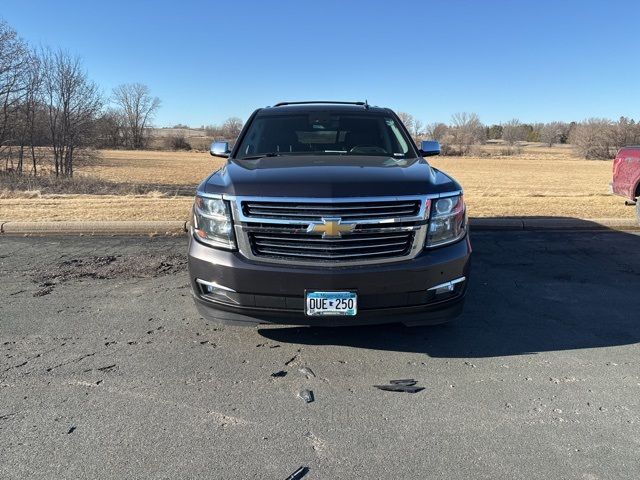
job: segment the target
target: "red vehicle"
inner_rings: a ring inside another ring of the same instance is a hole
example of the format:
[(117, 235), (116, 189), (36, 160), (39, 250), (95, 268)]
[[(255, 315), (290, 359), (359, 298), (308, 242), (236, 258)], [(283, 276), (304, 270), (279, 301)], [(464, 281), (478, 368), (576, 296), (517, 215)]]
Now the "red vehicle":
[(635, 203), (638, 220), (640, 223), (640, 146), (630, 146), (619, 149), (613, 163), (613, 180), (611, 184), (613, 193), (625, 197), (630, 204)]

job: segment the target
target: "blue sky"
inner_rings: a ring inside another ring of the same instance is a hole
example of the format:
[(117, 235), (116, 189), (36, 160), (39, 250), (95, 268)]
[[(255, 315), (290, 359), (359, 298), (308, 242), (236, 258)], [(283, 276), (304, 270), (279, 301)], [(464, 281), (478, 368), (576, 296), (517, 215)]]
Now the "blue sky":
[(292, 1), (176, 1), (2, 0), (0, 15), (32, 44), (61, 47), (81, 56), (91, 78), (100, 84), (106, 93), (121, 82), (145, 82), (163, 102), (155, 123), (162, 127), (180, 122), (195, 126), (219, 122), (232, 115), (246, 118), (253, 109), (283, 100), (319, 99), (361, 100), (411, 113), (425, 122), (448, 121), (454, 112), (475, 111), (484, 123), (496, 123), (516, 117), (523, 121), (578, 120), (593, 116), (616, 118), (623, 114), (640, 120), (640, 1), (515, 1), (502, 0), (464, 1)]

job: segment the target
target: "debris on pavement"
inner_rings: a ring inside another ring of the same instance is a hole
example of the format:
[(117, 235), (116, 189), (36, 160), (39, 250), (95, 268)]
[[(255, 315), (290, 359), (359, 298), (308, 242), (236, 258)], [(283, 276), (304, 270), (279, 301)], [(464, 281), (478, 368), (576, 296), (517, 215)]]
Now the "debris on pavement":
[(309, 471), (309, 467), (304, 466), (299, 468), (288, 477), (284, 480), (298, 480), (304, 477)]
[(389, 383), (392, 385), (396, 385), (413, 386), (417, 384), (417, 381), (413, 379), (401, 379), (399, 380), (391, 380)]
[(300, 392), (299, 392), (298, 396), (303, 399), (306, 403), (310, 403), (314, 401), (314, 396), (313, 391), (305, 389)]
[(316, 376), (314, 372), (308, 367), (303, 366), (297, 370), (308, 378), (306, 379), (308, 379), (312, 378)]
[(283, 364), (286, 366), (288, 366), (292, 363), (298, 359), (298, 355), (296, 354)]
[(416, 386), (417, 381), (413, 379), (402, 379), (398, 380), (391, 380), (388, 385), (374, 385), (375, 388), (386, 391), (398, 392), (411, 393), (416, 393), (425, 389), (422, 387)]
[(375, 388), (386, 391), (398, 392), (411, 393), (416, 393), (424, 390), (424, 387), (411, 386), (401, 385), (374, 385)]
[(75, 426), (71, 426), (68, 431), (67, 434), (70, 434), (74, 432), (75, 431), (77, 427)]
[(283, 377), (287, 375), (287, 372), (283, 370), (282, 370), (275, 372), (271, 374), (271, 377)]

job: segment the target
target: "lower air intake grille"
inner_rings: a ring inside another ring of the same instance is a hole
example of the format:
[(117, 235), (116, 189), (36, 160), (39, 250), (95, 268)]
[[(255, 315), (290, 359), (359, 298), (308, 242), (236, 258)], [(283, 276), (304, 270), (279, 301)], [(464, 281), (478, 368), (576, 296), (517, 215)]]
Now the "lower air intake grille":
[(275, 233), (249, 232), (249, 239), (254, 256), (311, 261), (315, 260), (322, 261), (359, 260), (394, 257), (401, 257), (408, 254), (412, 245), (414, 232), (369, 233), (365, 230), (347, 234), (339, 238), (323, 238), (317, 235), (281, 232)]

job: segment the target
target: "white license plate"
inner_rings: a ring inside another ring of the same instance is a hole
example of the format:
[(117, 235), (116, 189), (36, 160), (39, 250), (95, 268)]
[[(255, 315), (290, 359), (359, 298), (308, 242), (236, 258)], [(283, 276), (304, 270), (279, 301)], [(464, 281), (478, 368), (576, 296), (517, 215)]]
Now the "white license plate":
[(305, 296), (306, 310), (306, 315), (311, 316), (336, 315), (355, 316), (357, 313), (357, 295), (355, 292), (343, 291), (330, 292), (314, 291), (308, 291)]

